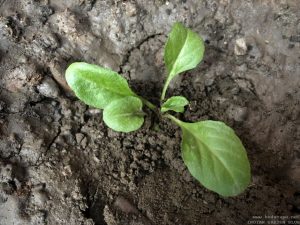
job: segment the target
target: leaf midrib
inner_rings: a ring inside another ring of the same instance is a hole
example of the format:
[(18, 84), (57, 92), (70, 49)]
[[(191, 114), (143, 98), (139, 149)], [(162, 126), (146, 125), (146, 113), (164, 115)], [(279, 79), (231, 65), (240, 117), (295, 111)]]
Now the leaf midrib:
[(123, 117), (138, 116), (142, 116), (142, 112), (140, 115), (139, 113), (141, 112), (136, 112), (134, 113), (123, 113), (114, 115), (114, 117)]

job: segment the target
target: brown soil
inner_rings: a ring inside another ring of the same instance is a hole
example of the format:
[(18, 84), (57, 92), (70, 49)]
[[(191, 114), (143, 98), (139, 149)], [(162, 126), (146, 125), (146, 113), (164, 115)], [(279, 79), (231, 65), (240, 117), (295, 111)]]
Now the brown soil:
[[(222, 0), (217, 1), (199, 0), (150, 1), (94, 0), (14, 0), (0, 0), (0, 225), (50, 224), (121, 225), (236, 225), (251, 224), (258, 216), (285, 216), (277, 219), (277, 223), (284, 221), (300, 225), (300, 5), (297, 0), (252, 1)], [(222, 120), (234, 128), (245, 144), (251, 162), (252, 174), (251, 186), (242, 194), (233, 198), (223, 198), (207, 190), (191, 177), (180, 157), (180, 130), (167, 121), (159, 121), (150, 112), (141, 130), (127, 134), (114, 132), (103, 124), (101, 111), (87, 106), (74, 97), (65, 82), (64, 71), (71, 62), (83, 61), (108, 67), (121, 72), (136, 92), (157, 104), (164, 79), (163, 48), (167, 35), (174, 21), (181, 21), (205, 38), (206, 44), (206, 53), (204, 61), (197, 69), (185, 73), (171, 85), (168, 95), (183, 95), (192, 102), (180, 119), (187, 121), (196, 121), (206, 119)], [(246, 42), (247, 49), (237, 45), (238, 38)], [(274, 221), (274, 219), (259, 218), (255, 221)]]

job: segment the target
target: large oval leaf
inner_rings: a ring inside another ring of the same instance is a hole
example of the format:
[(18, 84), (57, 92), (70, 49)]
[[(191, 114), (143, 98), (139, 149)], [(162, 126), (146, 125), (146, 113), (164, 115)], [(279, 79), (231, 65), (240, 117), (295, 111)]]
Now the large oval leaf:
[(68, 84), (75, 93), (78, 98), (87, 104), (101, 109), (105, 108), (109, 103), (115, 100), (120, 99), (126, 96), (136, 96), (134, 92), (130, 89), (126, 80), (117, 73), (111, 70), (94, 65), (82, 62), (75, 62), (68, 67), (66, 71), (66, 79)]
[(173, 96), (165, 101), (161, 107), (161, 112), (166, 112), (170, 110), (177, 112), (183, 113), (182, 112), (184, 111), (184, 107), (189, 104), (189, 102), (185, 97), (181, 96)]
[(168, 76), (164, 88), (162, 95), (162, 101), (164, 98), (167, 87), (172, 79), (178, 74), (187, 70), (195, 68), (202, 59), (203, 57), (205, 46), (204, 48), (204, 43), (201, 37), (197, 34), (179, 23), (175, 23), (170, 33), (165, 47), (164, 58), (165, 63), (168, 71)]
[(234, 196), (239, 194), (245, 190), (250, 181), (250, 166), (247, 155), (242, 143), (233, 130), (222, 122), (209, 120), (195, 123), (185, 123), (173, 117), (172, 118), (182, 129), (183, 134), (182, 141), (182, 157), (191, 174), (207, 188), (223, 196)]
[(121, 99), (116, 100), (112, 102), (108, 105), (105, 108), (103, 112), (103, 119), (107, 126), (116, 131), (123, 132), (130, 132), (139, 129), (142, 125), (144, 121), (144, 113), (142, 110), (142, 106), (143, 106), (142, 102), (139, 98), (131, 96), (127, 97), (125, 97)]

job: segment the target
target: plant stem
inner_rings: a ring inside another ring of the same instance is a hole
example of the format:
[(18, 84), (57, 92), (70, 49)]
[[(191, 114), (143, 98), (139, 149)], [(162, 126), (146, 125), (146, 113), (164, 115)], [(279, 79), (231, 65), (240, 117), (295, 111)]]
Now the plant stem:
[(170, 119), (179, 126), (181, 127), (181, 126), (183, 122), (178, 119), (175, 117), (167, 113), (163, 115), (165, 117)]
[(161, 102), (165, 99), (165, 95), (168, 87), (171, 80), (169, 78), (169, 74), (168, 77), (166, 81), (165, 82), (162, 92), (161, 99), (160, 98)]
[(146, 106), (150, 109), (156, 113), (157, 113), (157, 107), (149, 101), (145, 99), (144, 98), (139, 96), (139, 97)]
[(163, 88), (163, 90), (161, 94), (160, 101), (162, 102), (165, 98), (168, 87), (172, 79), (170, 75), (172, 72), (173, 71), (169, 72)]

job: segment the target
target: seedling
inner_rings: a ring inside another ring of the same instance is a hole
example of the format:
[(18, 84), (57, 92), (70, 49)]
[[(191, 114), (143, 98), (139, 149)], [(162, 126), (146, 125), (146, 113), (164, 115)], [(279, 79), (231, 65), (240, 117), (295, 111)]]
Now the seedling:
[(163, 117), (169, 119), (181, 128), (182, 132), (182, 139), (181, 148), (183, 161), (194, 178), (195, 178), (205, 187), (223, 196), (234, 196), (240, 194), (248, 185), (250, 181), (250, 166), (245, 149), (242, 143), (233, 130), (222, 122), (209, 120), (192, 123), (184, 122), (169, 113), (170, 110), (179, 113), (184, 112), (184, 107), (189, 104), (188, 100), (182, 96), (174, 96), (165, 100), (166, 91), (172, 79), (181, 73), (194, 68), (199, 64), (203, 57), (204, 51), (204, 44), (202, 38), (194, 32), (179, 23), (175, 23), (168, 38), (165, 48), (164, 55), (164, 59), (168, 74), (163, 89), (161, 97), (161, 106), (157, 107), (147, 100), (139, 96), (130, 89), (126, 80), (120, 75), (112, 70), (82, 62), (76, 62), (70, 65), (66, 71), (66, 79), (69, 85), (79, 99), (89, 105), (103, 110), (103, 119), (106, 125), (115, 131), (124, 132), (129, 132), (137, 130), (143, 125), (145, 113), (143, 111), (143, 106), (146, 106)]

